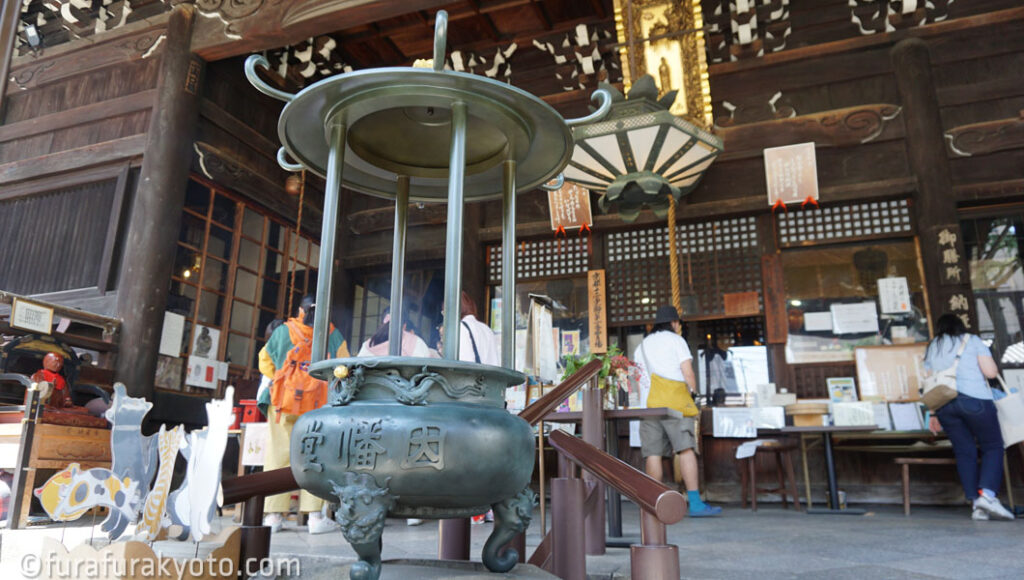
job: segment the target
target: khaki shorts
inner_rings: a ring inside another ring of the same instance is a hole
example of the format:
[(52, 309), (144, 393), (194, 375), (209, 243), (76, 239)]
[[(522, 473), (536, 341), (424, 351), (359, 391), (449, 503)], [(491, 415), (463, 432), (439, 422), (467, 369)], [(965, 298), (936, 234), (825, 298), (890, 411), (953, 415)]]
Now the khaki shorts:
[(683, 417), (681, 418), (659, 419), (644, 418), (640, 424), (641, 449), (643, 457), (656, 456), (669, 457), (674, 453), (696, 448), (695, 429), (695, 417)]

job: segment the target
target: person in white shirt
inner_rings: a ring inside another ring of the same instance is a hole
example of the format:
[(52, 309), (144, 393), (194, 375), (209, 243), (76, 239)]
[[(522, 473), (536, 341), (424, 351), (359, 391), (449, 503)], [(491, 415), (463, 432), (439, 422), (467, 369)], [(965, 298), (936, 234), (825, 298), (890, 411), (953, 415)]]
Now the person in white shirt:
[(495, 366), (501, 366), (501, 347), (499, 338), (487, 325), (476, 318), (477, 312), (476, 304), (466, 292), (462, 291), (460, 301), (460, 319), (459, 360), (480, 363)]
[(689, 390), (696, 384), (691, 353), (686, 342), (680, 335), (682, 324), (677, 310), (672, 305), (664, 305), (657, 309), (653, 330), (635, 351), (634, 358), (643, 371), (643, 383), (649, 386), (642, 390), (642, 407), (667, 407), (682, 413), (683, 418), (645, 419), (640, 424), (641, 447), (646, 473), (659, 482), (663, 478), (662, 457), (678, 456), (683, 482), (686, 487), (690, 517), (703, 517), (719, 515), (722, 508), (705, 504), (700, 498), (696, 445), (696, 417), (699, 413)]

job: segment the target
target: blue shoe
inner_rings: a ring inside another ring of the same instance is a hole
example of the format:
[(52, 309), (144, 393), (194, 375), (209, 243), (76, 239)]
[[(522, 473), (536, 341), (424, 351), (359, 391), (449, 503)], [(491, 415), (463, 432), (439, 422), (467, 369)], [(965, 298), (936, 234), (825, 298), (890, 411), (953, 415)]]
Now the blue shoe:
[(690, 508), (689, 513), (689, 517), (712, 517), (721, 515), (722, 511), (722, 507), (706, 505), (706, 503), (703, 508), (695, 510)]

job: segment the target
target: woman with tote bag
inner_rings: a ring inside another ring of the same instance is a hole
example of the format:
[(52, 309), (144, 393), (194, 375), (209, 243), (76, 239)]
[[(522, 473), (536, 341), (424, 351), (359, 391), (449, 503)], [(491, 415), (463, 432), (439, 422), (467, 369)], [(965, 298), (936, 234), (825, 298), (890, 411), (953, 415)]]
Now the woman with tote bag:
[(965, 325), (958, 316), (946, 312), (936, 322), (936, 334), (927, 347), (924, 364), (926, 370), (935, 373), (956, 366), (956, 398), (939, 408), (931, 418), (929, 428), (934, 433), (944, 430), (952, 444), (959, 476), (967, 499), (973, 505), (972, 520), (1000, 519), (1011, 520), (1015, 518), (996, 498), (1003, 476), (1003, 442), (992, 393), (986, 379), (998, 377), (998, 369), (989, 349), (978, 336), (967, 333)]

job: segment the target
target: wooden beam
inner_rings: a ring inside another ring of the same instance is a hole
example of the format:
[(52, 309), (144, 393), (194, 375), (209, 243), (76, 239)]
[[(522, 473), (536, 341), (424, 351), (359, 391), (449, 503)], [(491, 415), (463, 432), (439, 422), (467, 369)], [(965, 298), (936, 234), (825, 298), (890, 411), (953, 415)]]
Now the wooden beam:
[(1024, 19), (1024, 7), (1001, 10), (962, 18), (952, 19), (919, 27), (902, 29), (887, 33), (852, 38), (826, 43), (791, 49), (765, 55), (761, 58), (709, 65), (709, 72), (712, 79), (719, 77), (801, 60), (826, 57), (846, 52), (861, 51), (869, 48), (892, 45), (906, 38), (925, 38), (962, 32), (976, 28), (988, 26)]
[(129, 95), (63, 111), (7, 125), (0, 126), (0, 143), (100, 121), (151, 109), (156, 93), (154, 88)]
[(0, 186), (69, 171), (102, 165), (140, 157), (145, 150), (147, 135), (137, 135), (54, 153), (0, 165)]
[(724, 140), (724, 151), (718, 160), (726, 160), (761, 155), (764, 148), (803, 142), (813, 141), (820, 147), (834, 147), (853, 146), (869, 142), (903, 138), (903, 124), (895, 120), (900, 112), (900, 106), (891, 104), (868, 104), (807, 115), (739, 125), (731, 127), (720, 127), (714, 132)]
[(216, 126), (237, 137), (240, 142), (245, 144), (276, 163), (276, 155), (280, 146), (246, 124), (208, 99), (202, 99), (200, 106), (200, 115)]
[(351, 0), (344, 2), (324, 2), (316, 0), (304, 0), (296, 2), (261, 3), (257, 10), (241, 16), (233, 16), (220, 8), (214, 11), (204, 11), (197, 23), (193, 49), (208, 62), (293, 44), (330, 30), (343, 30), (422, 10), (432, 11), (449, 4), (452, 0)]
[(948, 148), (953, 155), (965, 157), (1024, 147), (1024, 110), (1017, 118), (970, 124), (956, 127), (946, 131), (945, 135)]
[(975, 82), (938, 88), (937, 95), (940, 107), (951, 107), (966, 104), (1011, 98), (1015, 97), (1024, 96), (1024, 82), (1019, 75), (1000, 78), (982, 82)]
[(992, 182), (962, 184), (954, 186), (954, 192), (958, 201), (961, 202), (995, 200), (1011, 198), (1018, 200), (1024, 195), (1024, 178)]
[[(360, 235), (380, 231), (391, 231), (394, 226), (394, 208), (390, 206), (359, 211), (347, 215), (348, 229), (353, 235)], [(429, 204), (411, 204), (408, 211), (408, 226), (431, 225), (437, 225), (444, 224), (447, 218), (446, 205), (441, 203), (433, 203)]]
[[(247, 198), (293, 224), (298, 211), (298, 198), (285, 193), (283, 182), (275, 182), (251, 167), (236, 159), (229, 153), (203, 142), (196, 142), (193, 148), (192, 170), (214, 182), (227, 185)], [(303, 209), (304, 216), (311, 219), (303, 219), (303, 231), (316, 239), (319, 238), (322, 211), (310, 203), (308, 196), (311, 190), (309, 175), (307, 173), (307, 195), (306, 204)]]
[(121, 163), (112, 163), (88, 168), (78, 171), (72, 171), (55, 175), (48, 175), (35, 179), (14, 184), (6, 185), (0, 191), (0, 201), (34, 194), (47, 192), (75, 185), (83, 185), (96, 182), (109, 180), (118, 176), (125, 164)]
[(20, 57), (13, 62), (10, 75), (12, 82), (6, 87), (6, 94), (28, 89), (59, 80), (84, 74), (119, 63), (157, 56), (162, 51), (165, 28), (162, 23), (144, 22), (123, 32), (105, 34), (98, 37), (99, 42), (90, 42), (91, 46), (76, 42), (71, 42), (47, 49), (43, 57)]

